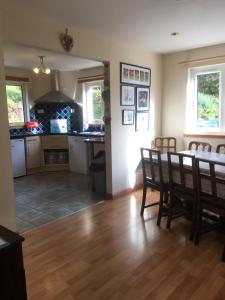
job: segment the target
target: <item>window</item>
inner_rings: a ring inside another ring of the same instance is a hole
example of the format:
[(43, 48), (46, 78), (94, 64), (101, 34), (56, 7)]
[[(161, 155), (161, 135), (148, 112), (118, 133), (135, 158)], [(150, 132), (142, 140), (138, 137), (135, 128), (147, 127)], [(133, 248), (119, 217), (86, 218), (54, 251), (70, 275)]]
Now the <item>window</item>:
[(8, 108), (8, 118), (10, 126), (23, 126), (26, 120), (27, 121), (28, 120), (27, 115), (28, 110), (27, 107), (27, 101), (25, 85), (20, 83), (7, 83), (6, 86), (6, 92)]
[(223, 86), (225, 86), (225, 65), (216, 65), (216, 66), (197, 68), (192, 68), (190, 72), (188, 92), (187, 113), (187, 126), (186, 126), (189, 131), (200, 132), (213, 132), (225, 131), (225, 111), (224, 90)]
[(103, 122), (104, 109), (102, 97), (103, 85), (103, 80), (84, 84), (84, 100), (85, 98), (84, 105), (84, 123), (89, 124), (102, 124)]

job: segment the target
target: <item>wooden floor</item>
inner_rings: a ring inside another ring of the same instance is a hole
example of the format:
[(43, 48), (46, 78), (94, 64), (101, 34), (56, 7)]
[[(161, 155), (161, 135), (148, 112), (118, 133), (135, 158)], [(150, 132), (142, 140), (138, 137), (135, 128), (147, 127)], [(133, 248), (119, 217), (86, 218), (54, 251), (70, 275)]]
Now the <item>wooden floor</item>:
[[(224, 237), (217, 233), (210, 233), (203, 237), (198, 247), (188, 241), (189, 228), (189, 222), (181, 219), (173, 221), (171, 231), (165, 230), (165, 219), (160, 229), (156, 225), (157, 208), (152, 208), (145, 211), (144, 220), (139, 215), (141, 193), (137, 192), (131, 195), (112, 201), (105, 202), (39, 228), (25, 234), (24, 251), (28, 293), (28, 300), (71, 300), (75, 299), (100, 300), (105, 299), (110, 300), (123, 299), (135, 300), (148, 299), (160, 300), (167, 299), (173, 300), (182, 299), (225, 299), (225, 263), (220, 262)], [(150, 192), (154, 198), (159, 195), (155, 192)]]

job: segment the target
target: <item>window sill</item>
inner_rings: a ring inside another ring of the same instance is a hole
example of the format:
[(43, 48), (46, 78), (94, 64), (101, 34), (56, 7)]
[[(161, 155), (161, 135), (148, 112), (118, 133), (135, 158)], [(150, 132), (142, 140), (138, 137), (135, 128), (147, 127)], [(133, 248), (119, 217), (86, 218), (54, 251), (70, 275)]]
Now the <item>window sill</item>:
[(184, 137), (191, 137), (206, 138), (225, 138), (225, 132), (218, 132), (220, 133), (216, 132), (218, 133), (186, 133), (185, 132)]
[(9, 125), (9, 128), (12, 129), (21, 129), (25, 128), (25, 124), (21, 124), (23, 123), (16, 125)]

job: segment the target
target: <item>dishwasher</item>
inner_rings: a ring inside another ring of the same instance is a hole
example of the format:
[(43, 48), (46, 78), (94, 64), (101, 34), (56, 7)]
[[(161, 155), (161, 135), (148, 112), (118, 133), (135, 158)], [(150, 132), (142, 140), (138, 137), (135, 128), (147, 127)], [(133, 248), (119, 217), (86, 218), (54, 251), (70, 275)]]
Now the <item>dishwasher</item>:
[(68, 137), (69, 147), (69, 161), (70, 171), (75, 172), (82, 174), (88, 174), (89, 172), (88, 159), (88, 147), (86, 143), (84, 141), (85, 137), (75, 136), (70, 136)]
[(13, 178), (18, 177), (26, 175), (26, 167), (25, 150), (25, 146), (24, 139), (14, 139), (12, 140), (11, 141), (11, 154), (13, 173)]

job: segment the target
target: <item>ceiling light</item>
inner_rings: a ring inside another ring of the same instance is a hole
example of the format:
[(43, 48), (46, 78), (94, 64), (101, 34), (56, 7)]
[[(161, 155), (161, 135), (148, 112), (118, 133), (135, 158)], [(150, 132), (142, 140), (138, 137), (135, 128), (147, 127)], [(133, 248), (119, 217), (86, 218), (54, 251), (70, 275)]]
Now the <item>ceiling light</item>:
[(40, 72), (40, 68), (36, 67), (32, 70), (37, 74)]
[(38, 56), (40, 60), (40, 66), (38, 67), (36, 67), (33, 69), (34, 73), (39, 74), (41, 72), (45, 74), (50, 74), (51, 71), (50, 68), (45, 67), (43, 59), (44, 59), (44, 56)]
[(45, 72), (46, 74), (50, 74), (51, 71), (50, 68), (45, 68)]

